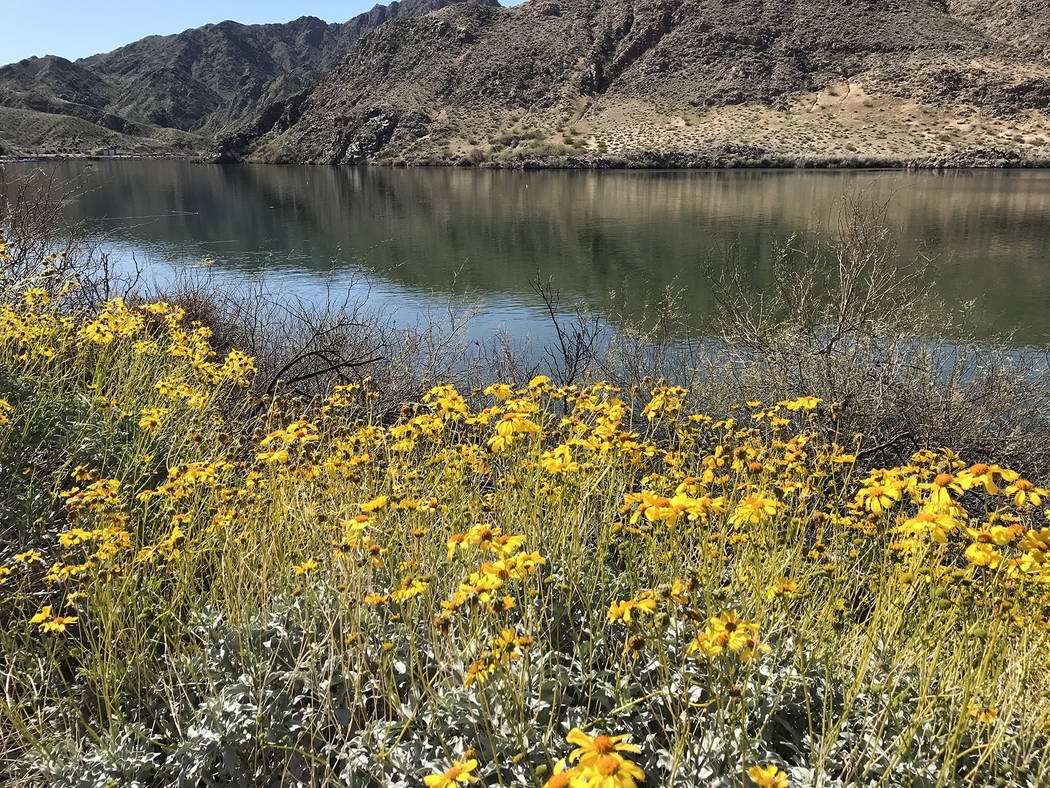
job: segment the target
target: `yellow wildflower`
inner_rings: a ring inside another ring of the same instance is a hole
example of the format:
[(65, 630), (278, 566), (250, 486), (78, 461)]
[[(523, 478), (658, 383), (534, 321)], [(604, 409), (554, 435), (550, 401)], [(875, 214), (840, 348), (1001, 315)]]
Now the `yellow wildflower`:
[(757, 524), (775, 515), (781, 505), (778, 501), (759, 495), (750, 495), (737, 505), (729, 520), (730, 524), (738, 526), (744, 524)]
[(748, 775), (753, 782), (761, 788), (787, 788), (789, 782), (786, 773), (781, 770), (775, 765), (769, 765), (765, 767), (753, 766), (748, 769)]
[(424, 782), (427, 788), (454, 788), (459, 783), (475, 782), (478, 778), (470, 773), (477, 767), (477, 761), (472, 759), (462, 761), (458, 760), (453, 762), (449, 769), (442, 773), (435, 774), (424, 777)]
[(644, 780), (645, 776), (641, 768), (632, 762), (614, 754), (609, 754), (601, 757), (588, 767), (583, 769), (583, 775), (589, 788), (636, 788), (637, 781)]
[(987, 724), (994, 722), (998, 715), (998, 709), (994, 707), (983, 708), (976, 703), (971, 701), (968, 706), (968, 714), (976, 719), (980, 722)]
[(589, 736), (578, 728), (573, 728), (565, 739), (571, 744), (575, 744), (576, 748), (569, 756), (570, 762), (579, 759), (579, 766), (585, 768), (591, 767), (604, 757), (618, 753), (627, 752), (640, 754), (641, 750), (635, 745), (622, 741), (627, 738), (626, 734), (614, 736), (600, 735), (593, 737)]

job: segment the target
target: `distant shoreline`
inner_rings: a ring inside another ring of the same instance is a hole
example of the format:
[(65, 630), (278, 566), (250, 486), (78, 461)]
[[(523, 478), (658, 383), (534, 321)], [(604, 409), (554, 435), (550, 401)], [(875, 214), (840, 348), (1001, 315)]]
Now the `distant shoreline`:
[(557, 157), (524, 158), (518, 161), (484, 162), (477, 163), (450, 159), (435, 159), (416, 161), (369, 161), (337, 165), (289, 162), (261, 162), (250, 159), (230, 161), (215, 157), (172, 153), (160, 154), (120, 154), (116, 155), (70, 154), (12, 155), (0, 156), (0, 164), (25, 164), (70, 161), (100, 162), (117, 161), (183, 161), (202, 164), (269, 164), (275, 166), (326, 166), (404, 168), (414, 167), (507, 170), (706, 170), (720, 171), (740, 169), (793, 170), (977, 170), (1002, 169), (1050, 169), (1050, 158), (1022, 158), (1012, 151), (990, 150), (964, 151), (912, 159), (858, 156), (854, 157), (801, 158), (786, 155), (738, 156), (723, 153), (709, 155), (674, 152), (643, 152), (627, 158)]

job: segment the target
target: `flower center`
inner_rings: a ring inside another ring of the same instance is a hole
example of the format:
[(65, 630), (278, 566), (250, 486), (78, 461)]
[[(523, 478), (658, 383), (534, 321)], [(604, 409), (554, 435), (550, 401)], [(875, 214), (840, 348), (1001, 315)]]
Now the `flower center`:
[(600, 755), (604, 756), (614, 751), (615, 744), (610, 736), (600, 735), (594, 739), (594, 750)]
[[(611, 776), (617, 773), (621, 765), (621, 761), (616, 755), (605, 755), (596, 762), (595, 769), (600, 776)], [(606, 737), (598, 737), (601, 738), (608, 738)]]

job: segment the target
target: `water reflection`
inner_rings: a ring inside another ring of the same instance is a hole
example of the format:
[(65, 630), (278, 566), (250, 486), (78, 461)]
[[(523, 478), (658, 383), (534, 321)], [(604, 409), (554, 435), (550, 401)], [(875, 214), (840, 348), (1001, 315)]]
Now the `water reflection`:
[[(504, 172), (463, 169), (407, 170), (355, 168), (198, 165), (184, 162), (69, 162), (58, 165), (59, 178), (81, 178), (86, 191), (69, 210), (129, 253), (161, 270), (209, 255), (217, 270), (233, 276), (264, 273), (281, 287), (307, 292), (323, 279), (364, 275), (376, 297), (390, 298), (408, 312), (445, 301), (450, 291), (470, 291), (481, 300), (485, 330), (505, 321), (521, 332), (541, 316), (528, 278), (550, 273), (569, 299), (638, 319), (666, 286), (681, 287), (698, 331), (713, 306), (703, 270), (733, 264), (756, 291), (776, 287), (769, 270), (775, 244), (796, 236), (803, 245), (831, 227), (844, 195), (858, 193), (870, 201), (886, 201), (902, 255), (927, 254), (935, 258), (935, 289), (950, 304), (977, 299), (985, 333), (1017, 328), (1026, 342), (1043, 341), (1049, 334), (1050, 278), (1045, 253), (1050, 239), (1050, 172), (864, 173), (804, 172)], [(28, 165), (7, 165), (8, 176), (24, 171)]]

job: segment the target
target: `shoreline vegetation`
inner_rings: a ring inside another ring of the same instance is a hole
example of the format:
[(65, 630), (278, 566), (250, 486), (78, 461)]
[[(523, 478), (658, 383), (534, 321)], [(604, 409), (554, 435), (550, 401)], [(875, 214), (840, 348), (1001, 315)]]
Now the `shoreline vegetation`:
[(0, 779), (5, 785), (512, 786), (623, 788), (642, 786), (1041, 786), (1050, 767), (1050, 491), (1050, 374), (1046, 354), (997, 343), (936, 342), (953, 316), (931, 300), (921, 262), (900, 259), (877, 206), (844, 203), (837, 235), (823, 251), (836, 265), (819, 268), (778, 249), (779, 302), (749, 300), (729, 276), (712, 280), (722, 316), (719, 343), (676, 341), (673, 293), (655, 302), (649, 324), (624, 328), (582, 310), (567, 318), (553, 281), (537, 276), (534, 290), (549, 307), (557, 341), (531, 363), (504, 338), (470, 352), (457, 314), (399, 327), (361, 302), (310, 306), (260, 291), (237, 295), (192, 278), (154, 293), (135, 274), (115, 275), (103, 253), (62, 222), (61, 189), (38, 174), (16, 189), (0, 217), (0, 731)]

